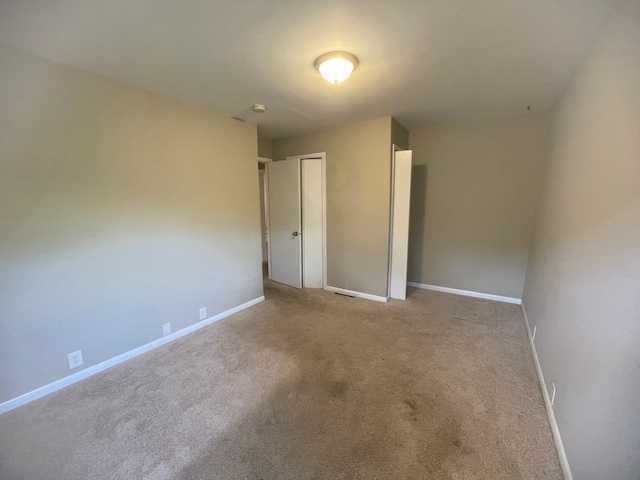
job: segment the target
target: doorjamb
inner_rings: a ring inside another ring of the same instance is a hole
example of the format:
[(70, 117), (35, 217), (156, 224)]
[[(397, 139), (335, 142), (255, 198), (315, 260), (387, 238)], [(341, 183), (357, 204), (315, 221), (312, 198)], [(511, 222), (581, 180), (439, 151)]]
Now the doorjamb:
[(287, 156), (285, 160), (294, 159), (302, 160), (307, 159), (321, 159), (321, 180), (322, 184), (321, 188), (322, 192), (322, 252), (322, 288), (326, 290), (327, 284), (327, 253), (326, 230), (326, 152), (320, 152), (302, 155)]
[[(268, 279), (271, 279), (271, 250), (270, 233), (269, 200), (269, 192), (268, 169), (264, 167), (263, 174), (263, 197), (266, 230), (267, 250)], [(258, 164), (265, 164), (272, 162), (272, 159), (258, 156)]]
[(271, 279), (272, 277), (272, 270), (271, 247), (271, 237), (270, 220), (269, 197), (270, 192), (269, 189), (269, 171), (265, 168), (263, 176), (264, 189), (263, 187), (264, 200), (265, 218), (267, 245), (267, 256), (268, 278)]

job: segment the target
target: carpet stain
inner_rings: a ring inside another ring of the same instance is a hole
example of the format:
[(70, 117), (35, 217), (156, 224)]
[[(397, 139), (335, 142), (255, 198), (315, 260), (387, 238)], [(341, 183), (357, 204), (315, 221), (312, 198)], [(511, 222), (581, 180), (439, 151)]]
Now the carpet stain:
[(411, 401), (407, 400), (403, 400), (405, 401), (403, 402), (411, 408), (411, 410), (416, 411), (417, 409), (416, 404)]
[(333, 382), (331, 386), (330, 392), (330, 396), (334, 398), (344, 398), (346, 395), (349, 388), (348, 384), (345, 382), (338, 381), (340, 382)]

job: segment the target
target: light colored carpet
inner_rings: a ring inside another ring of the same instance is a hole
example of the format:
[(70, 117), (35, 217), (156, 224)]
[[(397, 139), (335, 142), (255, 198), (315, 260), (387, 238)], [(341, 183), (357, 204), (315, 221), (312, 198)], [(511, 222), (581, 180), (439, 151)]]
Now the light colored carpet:
[(267, 282), (266, 302), (30, 404), (0, 416), (0, 479), (339, 479), (562, 479), (519, 306), (413, 289), (407, 301), (382, 304), (316, 290), (298, 290)]

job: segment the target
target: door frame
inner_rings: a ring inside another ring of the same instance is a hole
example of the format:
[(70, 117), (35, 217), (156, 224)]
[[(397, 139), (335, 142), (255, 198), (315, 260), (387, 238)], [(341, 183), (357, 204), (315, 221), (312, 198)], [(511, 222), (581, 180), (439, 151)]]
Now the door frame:
[[(322, 208), (322, 283), (322, 288), (325, 289), (327, 285), (327, 253), (326, 230), (326, 152), (314, 153), (301, 155), (287, 156), (285, 160), (296, 159), (301, 161), (307, 159), (321, 159), (321, 188), (322, 198), (321, 202)], [(270, 245), (269, 247), (269, 262), (270, 260)], [(301, 192), (301, 200), (303, 194)], [(304, 270), (304, 265), (301, 266)], [(304, 236), (304, 229), (302, 232)]]
[(263, 198), (265, 221), (266, 229), (267, 251), (268, 279), (271, 279), (271, 259), (270, 236), (269, 197), (269, 188), (268, 169), (266, 168), (266, 164), (272, 162), (272, 159), (258, 156), (258, 164), (265, 164), (263, 179)]

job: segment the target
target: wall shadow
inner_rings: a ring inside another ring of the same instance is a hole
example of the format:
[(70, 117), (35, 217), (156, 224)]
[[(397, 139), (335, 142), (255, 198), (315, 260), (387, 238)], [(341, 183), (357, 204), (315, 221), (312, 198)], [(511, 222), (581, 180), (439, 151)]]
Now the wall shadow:
[(428, 165), (415, 165), (412, 167), (411, 186), (409, 236), (408, 269), (408, 280), (422, 284), (423, 272), (424, 241), (426, 218), (427, 187), (428, 171)]

